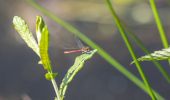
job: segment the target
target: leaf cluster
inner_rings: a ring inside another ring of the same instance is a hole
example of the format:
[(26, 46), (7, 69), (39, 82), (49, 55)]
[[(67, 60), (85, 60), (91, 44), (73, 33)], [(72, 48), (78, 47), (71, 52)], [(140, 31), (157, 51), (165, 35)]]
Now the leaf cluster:
[(92, 58), (92, 57), (97, 51), (96, 49), (85, 53), (77, 57), (76, 56), (75, 63), (69, 69), (62, 81), (61, 85), (60, 86), (60, 90), (58, 91), (57, 83), (56, 85), (54, 81), (54, 80), (57, 75), (57, 73), (53, 73), (52, 68), (52, 67), (49, 56), (48, 52), (49, 46), (49, 33), (48, 29), (43, 20), (42, 17), (38, 16), (37, 15), (36, 24), (36, 32), (37, 42), (36, 40), (33, 36), (33, 35), (30, 31), (27, 24), (26, 23), (21, 17), (15, 16), (14, 16), (13, 20), (13, 24), (15, 29), (20, 35), (21, 37), (25, 42), (28, 46), (29, 47), (40, 57), (40, 61), (38, 63), (43, 65), (44, 69), (48, 72), (45, 74), (45, 78), (48, 80), (51, 80), (53, 84), (55, 92), (56, 92), (57, 98), (54, 99), (59, 100), (64, 100), (65, 95), (67, 88), (69, 84), (73, 79), (76, 74), (82, 69), (84, 64), (88, 59)]

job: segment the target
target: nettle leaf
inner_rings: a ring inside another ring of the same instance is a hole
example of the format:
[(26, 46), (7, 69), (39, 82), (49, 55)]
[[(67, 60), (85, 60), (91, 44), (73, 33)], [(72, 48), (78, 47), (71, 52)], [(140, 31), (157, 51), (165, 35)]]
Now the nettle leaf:
[(26, 23), (21, 17), (15, 16), (14, 16), (13, 20), (13, 24), (15, 29), (20, 35), (24, 41), (25, 41), (29, 48), (30, 47), (39, 57), (39, 48), (37, 43), (34, 37), (33, 36), (33, 35), (30, 31), (27, 24)]
[[(157, 60), (166, 60), (170, 58), (170, 48), (165, 48), (167, 49), (158, 50), (160, 51), (155, 51), (155, 52), (148, 55), (143, 56), (137, 59), (139, 61), (144, 61)], [(136, 61), (131, 62), (133, 63)]]
[(49, 44), (49, 34), (47, 26), (45, 25), (43, 19), (40, 17), (39, 17), (41, 20), (42, 21), (39, 26), (40, 29), (38, 30), (42, 30), (39, 32), (41, 32), (41, 36), (39, 44), (39, 48), (40, 50), (39, 53), (40, 51), (40, 56), (42, 63), (44, 67), (44, 69), (45, 69), (51, 72), (51, 65), (48, 52)]
[(85, 62), (86, 61), (91, 58), (92, 58), (92, 57), (97, 51), (98, 50), (93, 50), (91, 51), (90, 51), (81, 55), (77, 57), (76, 58), (73, 66), (71, 66), (63, 79), (61, 85), (60, 86), (60, 90), (59, 90), (61, 98), (62, 98), (62, 100), (64, 99), (64, 96), (67, 89), (68, 85), (73, 79), (76, 74), (82, 69)]

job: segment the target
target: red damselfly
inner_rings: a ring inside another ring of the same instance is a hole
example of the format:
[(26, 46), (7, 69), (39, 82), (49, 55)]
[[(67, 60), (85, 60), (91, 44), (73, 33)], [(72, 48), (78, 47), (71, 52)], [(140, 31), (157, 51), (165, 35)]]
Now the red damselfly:
[(77, 38), (75, 39), (77, 44), (79, 48), (80, 49), (76, 49), (68, 50), (64, 51), (64, 55), (65, 54), (77, 53), (80, 52), (85, 53), (91, 50), (90, 49), (90, 48), (86, 46), (84, 46), (82, 42)]

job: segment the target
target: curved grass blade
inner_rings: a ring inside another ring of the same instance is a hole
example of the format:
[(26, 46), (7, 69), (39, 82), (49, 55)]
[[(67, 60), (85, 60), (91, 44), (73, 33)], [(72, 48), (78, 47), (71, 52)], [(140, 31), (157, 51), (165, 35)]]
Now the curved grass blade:
[(45, 25), (43, 19), (40, 17), (36, 17), (40, 19), (41, 19), (41, 23), (39, 23), (39, 27), (38, 25), (40, 32), (41, 36), (39, 46), (40, 52), (39, 50), (40, 54), (40, 57), (45, 70), (50, 71), (48, 72), (52, 72), (51, 67), (51, 65), (48, 53), (49, 41), (49, 34), (47, 26)]
[(29, 29), (27, 24), (26, 23), (21, 17), (15, 16), (14, 15), (13, 21), (13, 25), (15, 29), (20, 35), (24, 41), (25, 41), (29, 48), (30, 47), (39, 57), (39, 48), (37, 43), (35, 39)]
[(64, 98), (64, 96), (66, 92), (67, 88), (69, 84), (73, 79), (76, 74), (82, 69), (85, 62), (86, 61), (91, 58), (92, 58), (92, 57), (97, 51), (97, 49), (96, 49), (92, 51), (90, 51), (81, 55), (77, 57), (76, 58), (73, 66), (71, 66), (63, 79), (61, 85), (60, 84), (60, 88), (59, 92), (60, 90), (60, 95), (62, 99), (63, 100)]
[[(160, 50), (159, 51), (155, 51), (155, 52), (148, 55), (143, 56), (137, 59), (139, 61), (145, 61), (158, 60), (166, 60), (170, 58), (170, 46), (169, 48)], [(131, 62), (133, 63), (136, 61)]]

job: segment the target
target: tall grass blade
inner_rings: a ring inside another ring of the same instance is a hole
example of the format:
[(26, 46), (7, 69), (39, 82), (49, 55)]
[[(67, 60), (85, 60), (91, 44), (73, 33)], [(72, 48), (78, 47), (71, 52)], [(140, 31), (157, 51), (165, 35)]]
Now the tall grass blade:
[[(153, 60), (152, 56), (150, 56), (152, 60), (151, 59), (152, 62), (161, 73), (168, 83), (170, 83), (170, 77), (168, 73), (163, 67), (160, 63), (155, 60)], [(127, 33), (135, 42), (142, 50), (143, 51), (148, 55), (150, 55), (150, 53), (146, 48), (142, 42), (136, 35), (131, 32), (128, 31)], [(133, 61), (131, 64), (134, 63)]]
[(161, 22), (157, 8), (154, 0), (148, 0), (150, 1), (150, 5), (152, 9), (156, 23), (158, 28), (161, 39), (163, 44), (165, 48), (168, 48), (169, 46), (167, 37), (163, 28), (162, 22)]
[(156, 100), (156, 98), (153, 92), (147, 79), (144, 73), (140, 64), (137, 60), (136, 54), (135, 54), (133, 49), (131, 43), (130, 43), (128, 38), (122, 25), (121, 24), (121, 23), (113, 8), (110, 0), (106, 0), (109, 8), (112, 14), (114, 20), (116, 24), (123, 39), (131, 55), (134, 61), (135, 60), (136, 61), (135, 64), (139, 72), (139, 73), (143, 80), (145, 84), (148, 89), (149, 94), (152, 99), (152, 100)]

